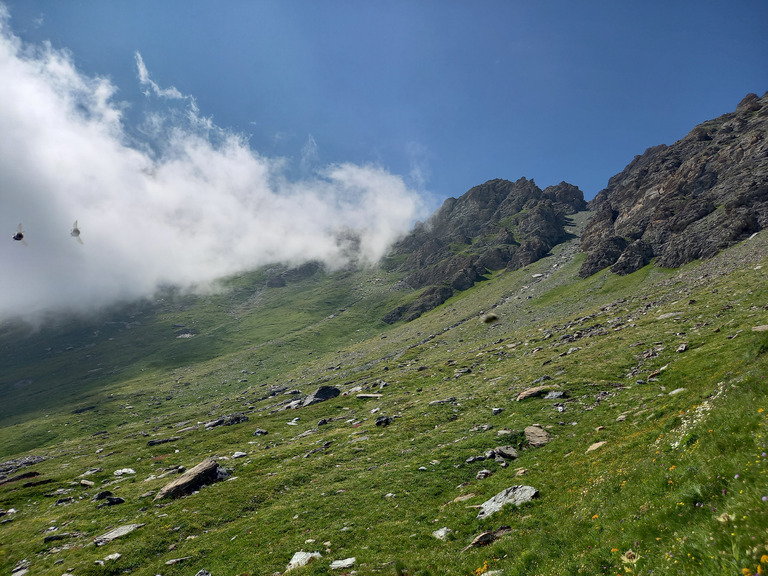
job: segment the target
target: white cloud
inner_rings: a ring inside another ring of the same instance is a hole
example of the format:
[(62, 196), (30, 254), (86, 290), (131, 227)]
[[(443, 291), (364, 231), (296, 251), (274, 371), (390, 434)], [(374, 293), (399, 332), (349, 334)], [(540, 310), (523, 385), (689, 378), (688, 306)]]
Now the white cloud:
[[(343, 264), (349, 247), (338, 241), (340, 233), (352, 230), (360, 239), (359, 260), (375, 262), (398, 236), (406, 232), (419, 211), (420, 199), (399, 177), (377, 167), (345, 164), (326, 167), (309, 180), (289, 181), (281, 159), (265, 157), (250, 148), (245, 138), (222, 129), (200, 115), (192, 98), (181, 95), (176, 89), (161, 89), (151, 78), (138, 52), (136, 56), (140, 82), (161, 98), (184, 99), (185, 114), (153, 113), (141, 127), (149, 142), (137, 143), (127, 136), (119, 103), (112, 100), (116, 89), (107, 79), (88, 77), (76, 70), (68, 54), (48, 46), (26, 47), (8, 29), (7, 16), (0, 16), (0, 203), (0, 229), (8, 234), (0, 246), (4, 285), (0, 293), (0, 320), (19, 315), (30, 319), (49, 310), (86, 311), (124, 299), (151, 295), (159, 285), (199, 286), (226, 275), (277, 262), (298, 263), (316, 258), (334, 266)], [(22, 221), (28, 246), (11, 239), (18, 223)], [(82, 246), (68, 235), (77, 218), (81, 232)]]
[(172, 86), (168, 88), (161, 89), (158, 84), (151, 79), (147, 68), (140, 53), (135, 51), (135, 57), (140, 84), (145, 87), (145, 95), (149, 96), (150, 94), (148, 88), (150, 88), (155, 95), (166, 98), (173, 99), (181, 99), (186, 98), (179, 90)]

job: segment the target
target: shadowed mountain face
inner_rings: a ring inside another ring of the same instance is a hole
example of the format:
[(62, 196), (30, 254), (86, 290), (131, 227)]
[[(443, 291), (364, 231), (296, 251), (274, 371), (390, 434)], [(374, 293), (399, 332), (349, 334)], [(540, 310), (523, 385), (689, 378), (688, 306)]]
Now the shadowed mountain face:
[(532, 180), (522, 178), (514, 182), (496, 179), (474, 187), (458, 199), (450, 197), (426, 223), (419, 223), (409, 235), (395, 246), (390, 259), (399, 270), (406, 273), (405, 282), (414, 289), (427, 288), (415, 302), (395, 308), (383, 318), (385, 322), (392, 323), (402, 319), (411, 320), (442, 303), (456, 291), (467, 290), (489, 270), (509, 269), (516, 270), (538, 260), (568, 236), (564, 228), (568, 215), (587, 208), (582, 193), (576, 186), (563, 182), (542, 191)]
[(590, 208), (596, 212), (583, 234), (581, 248), (587, 255), (579, 274), (584, 278), (611, 265), (611, 272), (623, 275), (636, 271), (657, 256), (657, 265), (664, 267), (677, 267), (699, 258), (707, 258), (768, 226), (768, 93), (761, 98), (752, 93), (744, 98), (735, 111), (697, 126), (684, 138), (670, 146), (662, 145), (651, 148), (633, 160), (621, 173), (611, 178), (607, 187), (590, 202)]

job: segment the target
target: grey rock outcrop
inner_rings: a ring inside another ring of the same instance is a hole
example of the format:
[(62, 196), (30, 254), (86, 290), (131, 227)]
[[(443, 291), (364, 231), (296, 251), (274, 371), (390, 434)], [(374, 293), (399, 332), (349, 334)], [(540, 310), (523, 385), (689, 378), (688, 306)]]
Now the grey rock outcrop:
[(569, 215), (587, 208), (582, 193), (576, 186), (563, 182), (542, 191), (532, 180), (522, 178), (514, 182), (498, 179), (474, 187), (459, 198), (449, 198), (427, 222), (417, 224), (413, 231), (394, 247), (390, 261), (398, 263), (393, 266), (406, 273), (405, 283), (411, 288), (424, 291), (412, 302), (390, 311), (382, 318), (387, 324), (402, 320), (409, 321), (440, 305), (457, 291), (465, 290), (482, 280), (488, 271), (521, 268), (543, 257), (556, 245), (569, 237), (564, 228)]
[(590, 208), (596, 212), (583, 233), (580, 249), (587, 254), (579, 273), (583, 278), (610, 266), (613, 273), (622, 274), (634, 272), (655, 258), (658, 266), (674, 268), (697, 259), (710, 257), (768, 226), (768, 93), (760, 99), (753, 93), (744, 98), (735, 111), (699, 125), (683, 138), (670, 146), (659, 145), (638, 156), (620, 173), (610, 179), (607, 187), (590, 202)]

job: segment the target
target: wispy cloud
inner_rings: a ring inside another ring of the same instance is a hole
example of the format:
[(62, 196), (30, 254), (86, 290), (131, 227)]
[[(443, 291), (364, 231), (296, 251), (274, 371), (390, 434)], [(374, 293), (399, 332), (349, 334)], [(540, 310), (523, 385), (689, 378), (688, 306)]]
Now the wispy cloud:
[(145, 88), (144, 95), (149, 96), (151, 92), (160, 97), (172, 99), (183, 99), (185, 97), (179, 90), (172, 86), (168, 88), (160, 88), (158, 84), (151, 79), (147, 68), (140, 53), (137, 50), (135, 57), (140, 85)]
[[(341, 267), (349, 257), (349, 246), (339, 242), (340, 235), (351, 232), (360, 239), (356, 260), (374, 263), (397, 237), (406, 232), (419, 213), (420, 198), (400, 177), (375, 166), (340, 164), (315, 170), (309, 179), (289, 180), (282, 159), (267, 157), (250, 148), (246, 138), (219, 127), (199, 113), (193, 99), (172, 88), (162, 88), (152, 80), (140, 54), (135, 54), (140, 82), (149, 89), (150, 96), (180, 101), (184, 114), (160, 110), (149, 115), (142, 130), (146, 143), (128, 136), (121, 110), (125, 105), (114, 101), (115, 88), (107, 79), (88, 77), (77, 70), (68, 54), (48, 46), (24, 46), (9, 30), (7, 17), (0, 16), (0, 166), (0, 230), (7, 230), (7, 241), (0, 241), (0, 260), (6, 281), (0, 295), (0, 320), (14, 316), (31, 318), (53, 309), (85, 311), (121, 300), (151, 295), (160, 285), (201, 286), (225, 275), (276, 262), (297, 263), (313, 259)], [(23, 223), (28, 246), (10, 240), (19, 222)], [(76, 219), (83, 245), (68, 235)]]
[(300, 169), (302, 175), (307, 175), (316, 167), (319, 161), (319, 157), (318, 146), (312, 134), (309, 134), (301, 152)]

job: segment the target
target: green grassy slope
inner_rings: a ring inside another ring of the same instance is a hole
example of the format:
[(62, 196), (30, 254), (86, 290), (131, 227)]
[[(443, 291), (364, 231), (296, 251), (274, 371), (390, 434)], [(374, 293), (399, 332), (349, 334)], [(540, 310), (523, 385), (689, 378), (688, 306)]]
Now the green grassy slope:
[[(356, 574), (617, 574), (740, 574), (744, 568), (755, 573), (768, 550), (767, 411), (768, 333), (751, 329), (768, 323), (768, 238), (764, 232), (713, 259), (673, 271), (647, 267), (625, 278), (603, 273), (580, 281), (574, 242), (556, 248), (553, 255), (518, 272), (500, 272), (411, 323), (387, 327), (380, 316), (410, 294), (397, 288), (397, 277), (380, 270), (317, 275), (281, 288), (266, 288), (260, 273), (232, 279), (227, 292), (202, 298), (175, 296), (131, 311), (133, 325), (100, 322), (31, 335), (6, 334), (2, 343), (16, 360), (3, 359), (1, 461), (31, 453), (47, 459), (17, 472), (35, 471), (39, 476), (0, 485), (0, 510), (16, 509), (0, 527), (0, 572), (8, 573), (25, 557), (36, 574), (193, 574), (204, 567), (214, 575), (282, 573), (296, 550), (319, 552), (322, 556), (291, 574), (331, 574), (330, 562), (354, 556)], [(231, 477), (178, 500), (154, 502), (150, 496), (173, 477), (156, 478), (179, 464), (189, 468), (211, 455), (232, 472)], [(494, 447), (521, 441), (523, 429), (535, 423), (547, 430), (552, 440), (543, 447), (519, 446), (519, 457), (504, 467), (492, 460), (465, 462)], [(476, 518), (478, 504), (517, 483), (536, 487), (540, 497), (520, 507), (508, 506), (483, 521)], [(283, 411), (279, 405), (321, 385), (334, 385), (347, 394), (303, 409)], [(567, 398), (516, 400), (518, 394), (545, 375)], [(206, 431), (198, 424), (235, 411), (248, 414), (249, 422)], [(92, 540), (115, 526), (142, 523), (136, 532), (98, 548)], [(465, 549), (477, 534), (506, 525), (512, 530), (488, 546)], [(126, 502), (101, 509), (90, 498), (106, 488)], [(103, 469), (87, 477), (95, 486), (81, 486), (79, 475), (91, 468)], [(169, 444), (148, 447), (147, 440), (180, 436)], [(488, 325), (479, 318), (491, 309), (500, 319)], [(380, 415), (395, 417), (386, 428), (374, 424)], [(127, 466), (137, 473), (116, 478), (112, 472)], [(431, 534), (444, 526), (451, 530), (443, 541)], [(196, 335), (176, 339), (182, 324)], [(482, 468), (492, 472), (485, 480), (475, 478)], [(96, 565), (112, 552), (123, 556)], [(46, 535), (70, 535), (45, 543)], [(360, 391), (382, 397), (358, 398)]]

